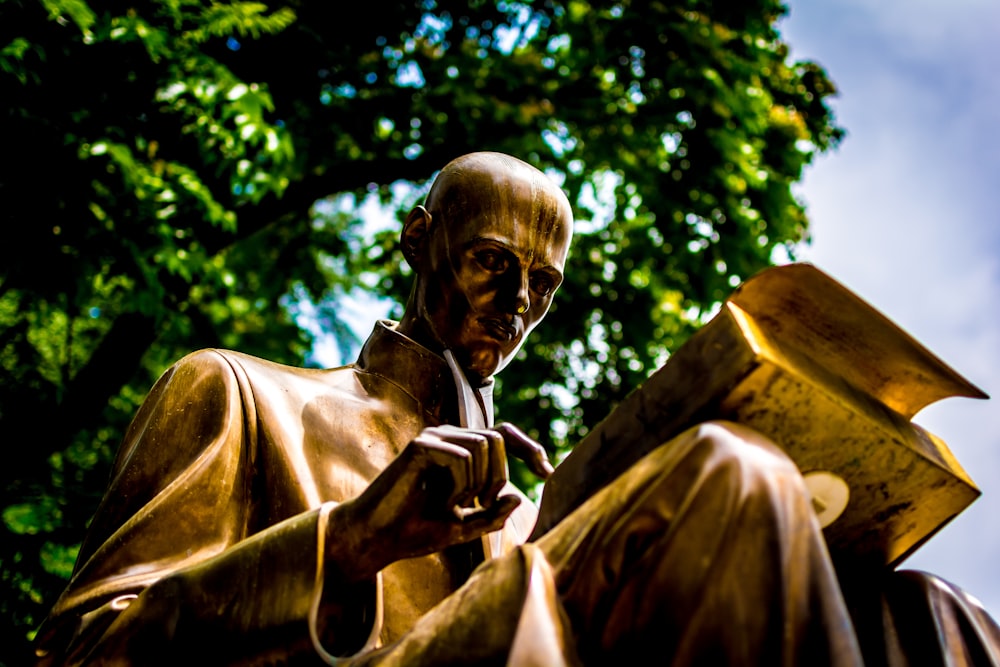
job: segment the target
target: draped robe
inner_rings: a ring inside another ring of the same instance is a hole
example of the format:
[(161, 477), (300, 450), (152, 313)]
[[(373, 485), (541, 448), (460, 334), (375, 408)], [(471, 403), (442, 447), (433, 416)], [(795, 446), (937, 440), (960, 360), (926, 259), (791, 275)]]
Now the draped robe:
[[(668, 664), (905, 664), (939, 655), (939, 665), (964, 655), (974, 664), (1000, 664), (1000, 630), (973, 599), (941, 580), (919, 573), (877, 575), (870, 586), (843, 587), (830, 561), (800, 475), (786, 455), (757, 433), (735, 424), (709, 423), (688, 431), (650, 453), (534, 543), (524, 543), (534, 524), (534, 507), (525, 500), (492, 541), (496, 553), (468, 576), (484, 554), (477, 543), (395, 563), (371, 581), (340, 585), (324, 563), (327, 518), (337, 505), (356, 496), (423, 427), (456, 422), (456, 389), (445, 360), (394, 331), (391, 323), (379, 323), (354, 364), (330, 371), (291, 368), (230, 351), (206, 350), (189, 355), (165, 372), (140, 408), (119, 451), (108, 491), (91, 525), (72, 579), (37, 635), (38, 664), (174, 664), (185, 659), (207, 664), (499, 664), (528, 665), (591, 664), (652, 654)], [(318, 615), (328, 595), (349, 611), (336, 619)], [(845, 600), (844, 589), (864, 592)]]

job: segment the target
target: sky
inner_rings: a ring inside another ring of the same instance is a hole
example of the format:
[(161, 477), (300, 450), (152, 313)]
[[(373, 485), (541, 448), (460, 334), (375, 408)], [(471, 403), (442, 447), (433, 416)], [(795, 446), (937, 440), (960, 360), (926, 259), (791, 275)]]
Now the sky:
[(839, 90), (832, 104), (838, 122), (848, 133), (839, 148), (822, 156), (808, 169), (798, 192), (810, 217), (811, 243), (799, 248), (797, 259), (811, 262), (871, 304), (991, 397), (987, 400), (949, 397), (918, 412), (914, 421), (943, 439), (984, 494), (900, 566), (935, 573), (969, 591), (1000, 621), (1000, 134), (997, 127), (1000, 120), (1000, 4), (995, 0), (789, 0), (789, 14), (778, 25), (794, 60), (813, 60), (824, 67)]

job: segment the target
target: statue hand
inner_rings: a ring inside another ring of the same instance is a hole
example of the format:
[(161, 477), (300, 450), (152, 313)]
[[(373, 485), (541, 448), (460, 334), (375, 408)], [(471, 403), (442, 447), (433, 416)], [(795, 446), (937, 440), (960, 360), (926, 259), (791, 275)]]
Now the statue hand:
[[(499, 495), (507, 480), (505, 441), (511, 430), (474, 430), (448, 426), (425, 428), (369, 486), (358, 498), (343, 505), (342, 510), (350, 514), (349, 529), (357, 543), (357, 553), (367, 561), (363, 570), (376, 571), (395, 561), (439, 551), (451, 545), (470, 541), (500, 528), (521, 501), (514, 495)], [(526, 450), (519, 442), (516, 447)]]
[(509, 423), (502, 423), (495, 426), (495, 430), (503, 436), (507, 452), (526, 463), (531, 471), (542, 479), (546, 479), (553, 473), (554, 469), (548, 458), (543, 446), (528, 436), (517, 427)]

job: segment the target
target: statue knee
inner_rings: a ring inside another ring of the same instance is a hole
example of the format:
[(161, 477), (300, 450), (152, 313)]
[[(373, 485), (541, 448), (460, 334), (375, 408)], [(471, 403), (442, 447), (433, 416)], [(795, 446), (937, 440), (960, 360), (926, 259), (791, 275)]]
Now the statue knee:
[(913, 609), (926, 609), (935, 612), (948, 608), (953, 609), (952, 613), (971, 616), (986, 615), (985, 609), (980, 601), (959, 586), (934, 574), (918, 570), (905, 569), (894, 571), (887, 575), (886, 596), (892, 603), (897, 600), (906, 601), (897, 606)]
[(808, 517), (812, 515), (810, 496), (801, 473), (788, 455), (769, 439), (753, 429), (728, 421), (710, 421), (691, 428), (652, 452), (641, 464), (645, 471), (638, 476), (643, 480), (642, 502), (657, 507), (667, 504), (677, 509), (663, 513), (665, 517), (692, 507), (714, 507), (710, 511), (737, 521), (743, 515), (737, 507), (752, 508), (754, 516)]
[(752, 471), (757, 470), (791, 475), (794, 478), (801, 478), (797, 466), (783, 450), (771, 440), (759, 432), (747, 426), (733, 422), (721, 420), (716, 420), (701, 423), (687, 432), (693, 440), (692, 448), (700, 451), (703, 456), (730, 462)]
[(978, 600), (959, 587), (933, 574), (915, 570), (897, 570), (867, 581), (865, 589), (853, 593), (852, 614), (866, 660), (874, 664), (953, 664), (955, 656), (963, 656), (963, 664), (997, 664), (1000, 644), (1000, 628)]

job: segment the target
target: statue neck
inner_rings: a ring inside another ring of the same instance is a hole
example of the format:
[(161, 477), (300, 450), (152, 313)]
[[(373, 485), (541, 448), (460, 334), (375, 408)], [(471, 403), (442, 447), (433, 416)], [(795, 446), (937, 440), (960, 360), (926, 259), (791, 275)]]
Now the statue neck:
[[(363, 371), (377, 375), (394, 384), (413, 398), (427, 417), (430, 423), (462, 425), (461, 404), (468, 410), (469, 403), (467, 391), (464, 396), (457, 387), (452, 370), (444, 358), (407, 336), (398, 332), (396, 323), (388, 320), (378, 321), (363, 348), (355, 365)], [(493, 381), (491, 377), (482, 387), (471, 389), (478, 394), (476, 402), (481, 404), (487, 426), (492, 424), (492, 395)]]

